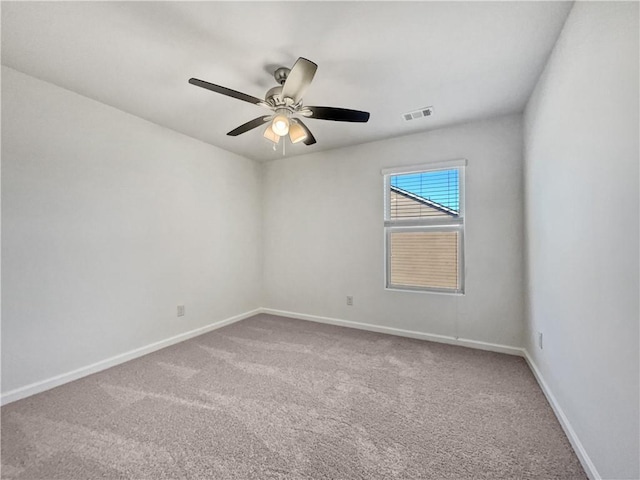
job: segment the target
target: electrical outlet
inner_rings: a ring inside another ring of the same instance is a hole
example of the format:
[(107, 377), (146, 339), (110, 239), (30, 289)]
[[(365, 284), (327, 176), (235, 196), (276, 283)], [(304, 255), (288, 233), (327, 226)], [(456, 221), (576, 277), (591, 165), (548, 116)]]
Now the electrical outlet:
[(347, 296), (346, 298), (346, 302), (348, 306), (352, 306), (353, 304), (353, 296)]
[(180, 317), (185, 316), (185, 306), (183, 305), (178, 305), (177, 308), (177, 316)]
[(538, 345), (539, 349), (543, 349), (543, 333), (541, 332), (537, 332), (537, 337)]

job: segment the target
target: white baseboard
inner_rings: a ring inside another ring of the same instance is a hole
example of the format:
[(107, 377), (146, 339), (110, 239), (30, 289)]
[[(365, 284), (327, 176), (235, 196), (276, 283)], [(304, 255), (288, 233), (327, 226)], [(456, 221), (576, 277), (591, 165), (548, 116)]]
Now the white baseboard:
[(81, 368), (15, 389), (1, 395), (0, 404), (4, 405), (78, 379), (106, 369), (166, 347), (175, 344), (255, 315), (261, 312), (261, 309), (255, 309), (214, 323), (132, 350), (106, 359)]
[(383, 326), (357, 322), (333, 318), (298, 313), (267, 308), (260, 308), (261, 313), (269, 314), (322, 323), (388, 334), (436, 342), (507, 354), (519, 356), (524, 356), (522, 348), (467, 339), (443, 335), (426, 333)]
[(590, 480), (601, 480), (602, 478), (594, 465), (577, 435), (549, 387), (542, 376), (540, 371), (526, 349), (522, 349), (524, 354), (523, 355), (529, 366), (540, 387), (552, 408), (558, 420), (570, 442), (581, 464)]

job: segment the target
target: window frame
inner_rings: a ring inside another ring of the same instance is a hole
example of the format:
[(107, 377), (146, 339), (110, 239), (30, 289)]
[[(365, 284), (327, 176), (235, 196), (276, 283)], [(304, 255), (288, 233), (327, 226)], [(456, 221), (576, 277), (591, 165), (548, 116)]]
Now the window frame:
[[(384, 286), (385, 290), (456, 295), (465, 295), (465, 257), (464, 253), (465, 221), (465, 168), (467, 164), (466, 158), (449, 161), (382, 169), (384, 189)], [(425, 287), (396, 284), (391, 283), (391, 256), (390, 252), (391, 234), (395, 232), (440, 232), (442, 231), (454, 231), (458, 233), (458, 288)], [(405, 174), (433, 172), (458, 169), (459, 209), (459, 214), (457, 218), (428, 217), (391, 220), (390, 184), (392, 176)]]

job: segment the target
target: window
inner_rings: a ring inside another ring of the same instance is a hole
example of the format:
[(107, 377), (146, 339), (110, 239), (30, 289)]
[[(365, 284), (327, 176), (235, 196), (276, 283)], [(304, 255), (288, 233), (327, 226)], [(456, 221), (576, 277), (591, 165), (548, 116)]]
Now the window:
[(385, 190), (385, 210), (384, 217), (386, 261), (386, 287), (393, 289), (464, 293), (463, 264), (464, 226), (464, 168), (466, 160), (383, 170)]

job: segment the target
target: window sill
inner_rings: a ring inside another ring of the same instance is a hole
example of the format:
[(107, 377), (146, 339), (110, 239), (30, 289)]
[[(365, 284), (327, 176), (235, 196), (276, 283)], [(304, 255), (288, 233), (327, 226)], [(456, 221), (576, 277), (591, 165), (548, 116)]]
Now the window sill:
[(453, 296), (464, 296), (466, 292), (444, 291), (433, 290), (419, 289), (401, 288), (395, 287), (384, 287), (384, 291), (395, 292), (407, 293), (430, 294), (442, 295)]

